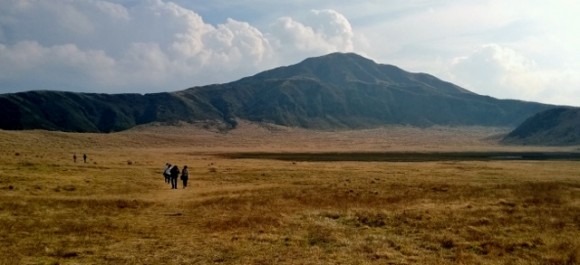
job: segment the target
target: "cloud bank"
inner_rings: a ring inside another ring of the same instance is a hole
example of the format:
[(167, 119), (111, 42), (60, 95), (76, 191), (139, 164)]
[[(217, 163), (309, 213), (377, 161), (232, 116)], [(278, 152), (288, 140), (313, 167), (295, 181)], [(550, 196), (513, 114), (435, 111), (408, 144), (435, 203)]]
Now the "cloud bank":
[(249, 0), (233, 3), (227, 1), (139, 0), (0, 0), (0, 93), (34, 90), (60, 90), (105, 93), (145, 93), (180, 90), (193, 86), (227, 82), (278, 66), (296, 63), (308, 57), (323, 55), (332, 52), (355, 52), (381, 63), (394, 64), (411, 71), (430, 73), (481, 94), (502, 98), (510, 98), (580, 106), (580, 54), (576, 51), (580, 44), (580, 20), (576, 14), (580, 13), (580, 4), (568, 1), (543, 2), (518, 0), (510, 1), (404, 1), (387, 5), (379, 1), (356, 2), (348, 1), (275, 1)]
[(569, 69), (552, 70), (539, 67), (536, 62), (512, 49), (495, 44), (485, 44), (468, 55), (454, 58), (449, 69), (450, 79), (477, 93), (507, 99), (518, 99), (530, 101), (537, 101), (571, 105), (578, 105), (580, 98), (578, 87), (580, 83), (580, 72)]
[(299, 21), (290, 17), (282, 17), (272, 23), (266, 31), (262, 31), (245, 22), (231, 19), (215, 26), (204, 22), (203, 18), (195, 12), (173, 3), (156, 0), (137, 1), (133, 5), (127, 6), (106, 1), (68, 1), (64, 0), (48, 1), (3, 1), (0, 13), (0, 83), (3, 92), (41, 89), (115, 93), (132, 91), (143, 93), (183, 89), (191, 86), (230, 81), (288, 62), (288, 58), (296, 59), (338, 51), (352, 51), (354, 34), (348, 20), (342, 15), (332, 10), (312, 10), (305, 21)]

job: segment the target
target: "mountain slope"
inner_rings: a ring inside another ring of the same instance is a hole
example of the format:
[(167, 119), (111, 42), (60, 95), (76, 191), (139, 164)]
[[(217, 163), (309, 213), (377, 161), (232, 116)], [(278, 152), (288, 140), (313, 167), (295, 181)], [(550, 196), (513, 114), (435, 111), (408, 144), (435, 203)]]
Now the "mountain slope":
[(547, 110), (536, 114), (528, 119), (506, 136), (502, 141), (506, 143), (527, 144), (556, 145), (580, 145), (580, 108), (574, 108), (560, 107)]
[(105, 132), (124, 130), (133, 126), (150, 122), (203, 121), (218, 121), (235, 127), (237, 119), (274, 123), (281, 125), (323, 129), (346, 128), (365, 128), (391, 124), (404, 124), (417, 126), (448, 125), (515, 126), (530, 116), (554, 106), (511, 100), (501, 100), (476, 94), (427, 74), (407, 72), (395, 66), (379, 64), (355, 54), (334, 53), (324, 56), (307, 59), (297, 64), (273, 69), (229, 83), (197, 87), (173, 93), (111, 95), (40, 91), (0, 95), (0, 129), (31, 129), (38, 128), (51, 130)]
[(143, 95), (137, 94), (118, 94), (114, 95), (47, 91), (32, 91), (20, 93), (0, 95), (0, 128), (12, 130), (31, 129), (40, 129), (85, 132), (109, 132), (125, 130), (134, 126), (157, 121), (161, 122), (190, 121), (219, 118), (208, 111), (200, 110), (198, 106), (193, 107), (172, 93), (163, 93)]
[(228, 116), (238, 117), (254, 121), (264, 121), (284, 125), (314, 128), (354, 128), (376, 126), (387, 124), (406, 124), (418, 126), (441, 125), (468, 125), (515, 126), (531, 115), (549, 107), (542, 104), (509, 100), (499, 100), (489, 97), (481, 96), (427, 74), (417, 74), (406, 72), (394, 66), (377, 64), (370, 60), (354, 54), (335, 53), (325, 56), (307, 59), (298, 64), (274, 69), (227, 84), (208, 87), (198, 87), (179, 92), (185, 96), (208, 97), (208, 94), (219, 94), (229, 103), (227, 110)]

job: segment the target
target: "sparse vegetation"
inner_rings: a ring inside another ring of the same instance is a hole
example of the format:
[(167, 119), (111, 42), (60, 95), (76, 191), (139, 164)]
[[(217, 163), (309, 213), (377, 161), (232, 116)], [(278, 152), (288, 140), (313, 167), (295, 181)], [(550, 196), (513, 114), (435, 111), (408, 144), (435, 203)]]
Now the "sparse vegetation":
[[(40, 131), (0, 132), (0, 264), (377, 264), (580, 264), (580, 167), (578, 161), (435, 161), (425, 162), (341, 161), (272, 160), (256, 157), (249, 159), (230, 159), (219, 154), (241, 152), (337, 152), (403, 150), (464, 150), (538, 151), (538, 148), (516, 149), (481, 142), (481, 130), (464, 130), (459, 138), (459, 129), (449, 129), (448, 133), (426, 129), (427, 137), (414, 129), (396, 128), (355, 132), (311, 132), (289, 129), (270, 131), (242, 124), (241, 128), (226, 134), (194, 128), (153, 127), (106, 135), (44, 132)], [(187, 189), (170, 190), (161, 174), (165, 161), (190, 168), (190, 183)], [(73, 152), (89, 152), (92, 163), (72, 163)], [(571, 151), (562, 148), (539, 151)]]

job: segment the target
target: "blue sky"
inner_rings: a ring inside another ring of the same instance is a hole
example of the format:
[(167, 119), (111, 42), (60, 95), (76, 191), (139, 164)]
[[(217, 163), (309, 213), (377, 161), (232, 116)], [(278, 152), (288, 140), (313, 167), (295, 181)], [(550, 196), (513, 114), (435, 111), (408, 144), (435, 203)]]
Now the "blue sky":
[(580, 12), (580, 2), (569, 0), (540, 1), (534, 0), (484, 1), (462, 0), (353, 1), (301, 0), (289, 1), (241, 0), (237, 1), (215, 0), (209, 1), (113, 0), (0, 0), (0, 93), (34, 90), (58, 90), (106, 93), (144, 93), (181, 90), (193, 86), (228, 82), (278, 66), (296, 63), (308, 57), (323, 55), (332, 52), (355, 52), (381, 63), (396, 65), (411, 72), (426, 72), (480, 94), (501, 98), (509, 98), (557, 104), (580, 106)]

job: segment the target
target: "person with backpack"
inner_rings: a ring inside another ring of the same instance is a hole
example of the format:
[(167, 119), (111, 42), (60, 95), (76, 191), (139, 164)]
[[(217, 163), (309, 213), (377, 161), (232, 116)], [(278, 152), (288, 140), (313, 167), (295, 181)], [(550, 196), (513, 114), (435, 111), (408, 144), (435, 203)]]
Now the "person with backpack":
[(170, 173), (171, 168), (171, 164), (168, 163), (167, 162), (164, 170), (163, 173), (165, 179), (165, 183), (170, 183), (171, 175), (171, 171)]
[(183, 168), (181, 176), (181, 179), (183, 183), (183, 188), (184, 190), (187, 186), (188, 178), (189, 176), (188, 172), (188, 168), (186, 164)]
[(171, 177), (171, 181), (172, 189), (177, 189), (177, 180), (179, 176), (180, 171), (177, 165), (175, 165), (171, 168), (170, 173)]

